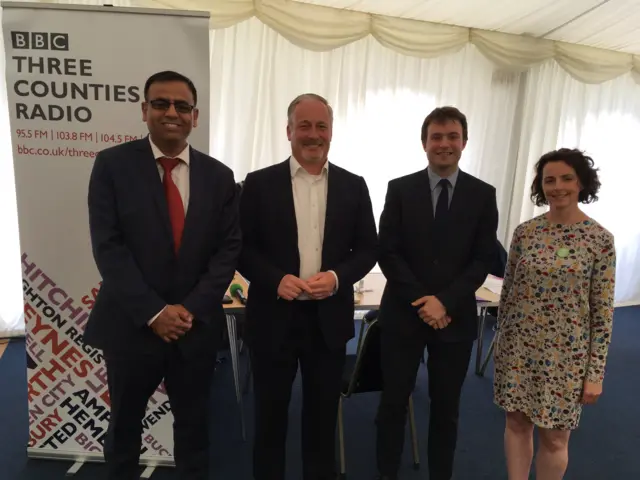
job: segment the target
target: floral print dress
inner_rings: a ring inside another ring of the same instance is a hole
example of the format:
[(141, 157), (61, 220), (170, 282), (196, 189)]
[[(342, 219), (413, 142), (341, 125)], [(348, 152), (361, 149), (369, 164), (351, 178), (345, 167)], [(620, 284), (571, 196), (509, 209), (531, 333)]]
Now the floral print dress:
[(578, 426), (581, 413), (581, 402), (584, 380), (600, 384), (603, 380), (605, 366), (612, 330), (615, 272), (616, 258), (613, 235), (592, 219), (574, 224), (564, 225), (550, 223), (544, 214), (518, 225), (513, 235), (500, 301), (494, 357), (494, 402), (506, 411), (524, 413), (537, 426), (550, 429), (572, 430)]

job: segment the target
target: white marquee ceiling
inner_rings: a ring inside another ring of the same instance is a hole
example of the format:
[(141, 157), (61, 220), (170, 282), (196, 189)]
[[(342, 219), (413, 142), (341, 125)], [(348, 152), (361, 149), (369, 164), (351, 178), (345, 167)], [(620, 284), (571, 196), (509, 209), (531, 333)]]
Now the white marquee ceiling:
[(299, 2), (389, 16), (405, 18), (515, 34), (520, 34), (636, 54), (640, 54), (640, 0), (294, 0)]

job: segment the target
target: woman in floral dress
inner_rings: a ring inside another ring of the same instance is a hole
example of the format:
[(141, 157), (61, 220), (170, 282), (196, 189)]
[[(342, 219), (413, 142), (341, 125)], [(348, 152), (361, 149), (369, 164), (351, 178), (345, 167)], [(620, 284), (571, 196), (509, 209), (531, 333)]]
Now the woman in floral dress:
[(612, 329), (615, 269), (616, 260), (613, 235), (579, 209), (579, 204), (596, 200), (600, 183), (592, 159), (577, 150), (562, 149), (545, 154), (537, 163), (531, 198), (539, 206), (549, 204), (549, 212), (518, 225), (513, 234), (500, 302), (495, 353), (494, 402), (506, 411), (505, 448), (509, 480), (528, 480), (533, 456), (533, 429), (538, 426), (539, 444), (535, 466), (538, 480), (562, 480), (568, 461), (568, 444), (570, 432), (578, 426), (583, 404), (594, 404), (601, 393), (607, 355)]

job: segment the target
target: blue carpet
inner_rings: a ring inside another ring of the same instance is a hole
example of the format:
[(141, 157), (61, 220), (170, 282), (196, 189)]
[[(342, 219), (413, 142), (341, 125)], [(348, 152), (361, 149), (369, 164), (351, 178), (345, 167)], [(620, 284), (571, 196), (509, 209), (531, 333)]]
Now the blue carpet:
[[(580, 428), (573, 434), (570, 446), (570, 465), (565, 480), (623, 480), (639, 478), (640, 468), (640, 429), (638, 421), (640, 417), (640, 348), (636, 340), (640, 337), (640, 306), (616, 309), (614, 332), (603, 396), (597, 405), (585, 410)], [(25, 347), (23, 341), (12, 341), (0, 362), (0, 479), (46, 480), (63, 478), (71, 463), (62, 461), (29, 460), (25, 455), (28, 432)], [(463, 394), (458, 451), (456, 459), (456, 480), (502, 480), (507, 478), (505, 473), (502, 440), (504, 416), (492, 403), (491, 364), (484, 378), (477, 377), (470, 370)], [(241, 438), (239, 416), (232, 385), (231, 366), (228, 361), (221, 364), (216, 375), (212, 406), (214, 413), (212, 456), (213, 469), (212, 478), (222, 480), (251, 480), (251, 422), (253, 405), (251, 393), (244, 397), (249, 439), (246, 444)], [(344, 407), (348, 480), (371, 480), (375, 474), (375, 430), (373, 421), (378, 400), (378, 394), (366, 394), (348, 399)], [(427, 377), (422, 365), (414, 398), (419, 435), (422, 466), (420, 471), (413, 471), (408, 436), (401, 479), (409, 480), (426, 479)], [(300, 479), (300, 385), (297, 381), (292, 400), (288, 447), (288, 480)], [(104, 479), (103, 465), (90, 464), (82, 467), (74, 477), (80, 479)], [(171, 469), (158, 469), (151, 478), (160, 480), (173, 478)]]

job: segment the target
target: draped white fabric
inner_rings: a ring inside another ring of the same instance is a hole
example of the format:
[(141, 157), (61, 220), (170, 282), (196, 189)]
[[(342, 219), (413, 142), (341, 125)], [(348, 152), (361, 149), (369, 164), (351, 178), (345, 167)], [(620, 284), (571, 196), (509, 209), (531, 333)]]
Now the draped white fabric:
[[(20, 253), (17, 208), (11, 138), (5, 76), (4, 40), (0, 30), (0, 198), (0, 337), (20, 335), (24, 332), (24, 325), (22, 317), (23, 305), (22, 301)], [(2, 19), (2, 12), (0, 8), (0, 26)]]
[(586, 83), (601, 83), (632, 71), (636, 80), (640, 84), (640, 56), (527, 36), (453, 26), (415, 20), (398, 18), (327, 7), (287, 0), (217, 0), (213, 2), (206, 0), (162, 0), (161, 4), (179, 8), (205, 9), (211, 13), (211, 26), (215, 29), (228, 27), (255, 16), (291, 42), (305, 49), (316, 51), (326, 51), (343, 46), (371, 35), (384, 46), (406, 55), (429, 58), (457, 51), (469, 43), (476, 45), (482, 53), (502, 68), (521, 71), (552, 58), (576, 79)]
[(535, 207), (529, 198), (535, 163), (543, 153), (562, 147), (582, 149), (594, 159), (602, 184), (598, 202), (583, 206), (584, 211), (614, 234), (618, 259), (616, 293), (616, 303), (621, 304), (640, 304), (640, 224), (637, 220), (638, 200), (637, 195), (640, 172), (640, 158), (636, 141), (640, 135), (640, 88), (629, 75), (598, 85), (586, 85), (573, 79), (555, 63), (549, 62), (532, 70), (528, 76), (523, 113), (524, 120), (514, 183), (515, 187), (512, 207), (507, 229), (510, 233), (521, 222), (541, 213), (545, 209)]
[[(383, 205), (388, 180), (425, 167), (426, 159), (420, 143), (420, 127), (425, 116), (434, 106), (455, 105), (468, 115), (470, 137), (461, 167), (497, 187), (500, 215), (499, 237), (507, 247), (514, 226), (538, 213), (528, 198), (533, 166), (543, 152), (562, 146), (586, 148), (600, 168), (603, 184), (600, 201), (584, 209), (614, 233), (619, 259), (616, 299), (617, 303), (640, 303), (640, 223), (634, 221), (634, 182), (640, 169), (634, 139), (640, 136), (640, 59), (624, 54), (500, 34), (329, 9), (282, 0), (219, 0), (213, 3), (195, 0), (143, 0), (132, 5), (212, 10), (211, 54), (212, 130), (211, 153), (233, 167), (239, 181), (252, 170), (284, 160), (289, 150), (285, 134), (287, 105), (297, 94), (310, 91), (325, 95), (335, 107), (335, 122), (331, 161), (367, 178), (377, 219)], [(0, 337), (23, 333), (19, 241), (3, 54), (0, 58), (0, 146), (4, 149), (0, 158), (0, 226)], [(72, 3), (95, 4), (96, 0), (76, 0)], [(115, 4), (128, 5), (130, 0), (119, 0)]]
[[(240, 180), (250, 171), (285, 160), (291, 151), (286, 136), (286, 113), (289, 102), (298, 94), (312, 92), (327, 96), (334, 109), (334, 135), (330, 155), (330, 161), (365, 177), (370, 190), (376, 218), (381, 214), (388, 181), (395, 177), (426, 168), (426, 155), (421, 146), (421, 125), (426, 115), (436, 106), (455, 105), (469, 117), (469, 140), (461, 165), (464, 170), (499, 187), (499, 209), (507, 211), (511, 197), (509, 188), (514, 172), (509, 164), (510, 132), (514, 120), (518, 83), (494, 75), (493, 65), (470, 44), (454, 54), (431, 59), (404, 56), (383, 47), (370, 36), (329, 52), (315, 52), (297, 47), (255, 18), (230, 28), (211, 32), (212, 121), (211, 154), (231, 165)], [(501, 221), (501, 232), (505, 231), (507, 222)]]
[(614, 233), (619, 257), (617, 303), (640, 303), (640, 257), (637, 252), (640, 241), (640, 225), (626, 220), (620, 213), (633, 205), (632, 189), (614, 185), (616, 173), (627, 183), (631, 182), (629, 158), (633, 151), (631, 143), (640, 132), (640, 88), (628, 74), (598, 85), (579, 83), (553, 60), (520, 75), (494, 69), (472, 44), (455, 54), (428, 59), (404, 56), (382, 47), (369, 37), (328, 52), (313, 52), (295, 46), (254, 18), (227, 29), (212, 31), (212, 92), (221, 92), (212, 96), (212, 152), (233, 167), (239, 180), (249, 171), (284, 160), (289, 152), (285, 131), (287, 103), (299, 93), (310, 91), (326, 95), (335, 107), (334, 139), (330, 156), (332, 161), (364, 176), (369, 184), (376, 217), (382, 209), (387, 180), (424, 167), (426, 158), (418, 139), (423, 118), (435, 105), (454, 104), (468, 114), (470, 139), (460, 166), (497, 187), (500, 216), (499, 237), (507, 247), (515, 225), (539, 213), (528, 198), (534, 164), (544, 152), (563, 146), (583, 148), (592, 155), (601, 171), (602, 187), (599, 201), (584, 208)]

